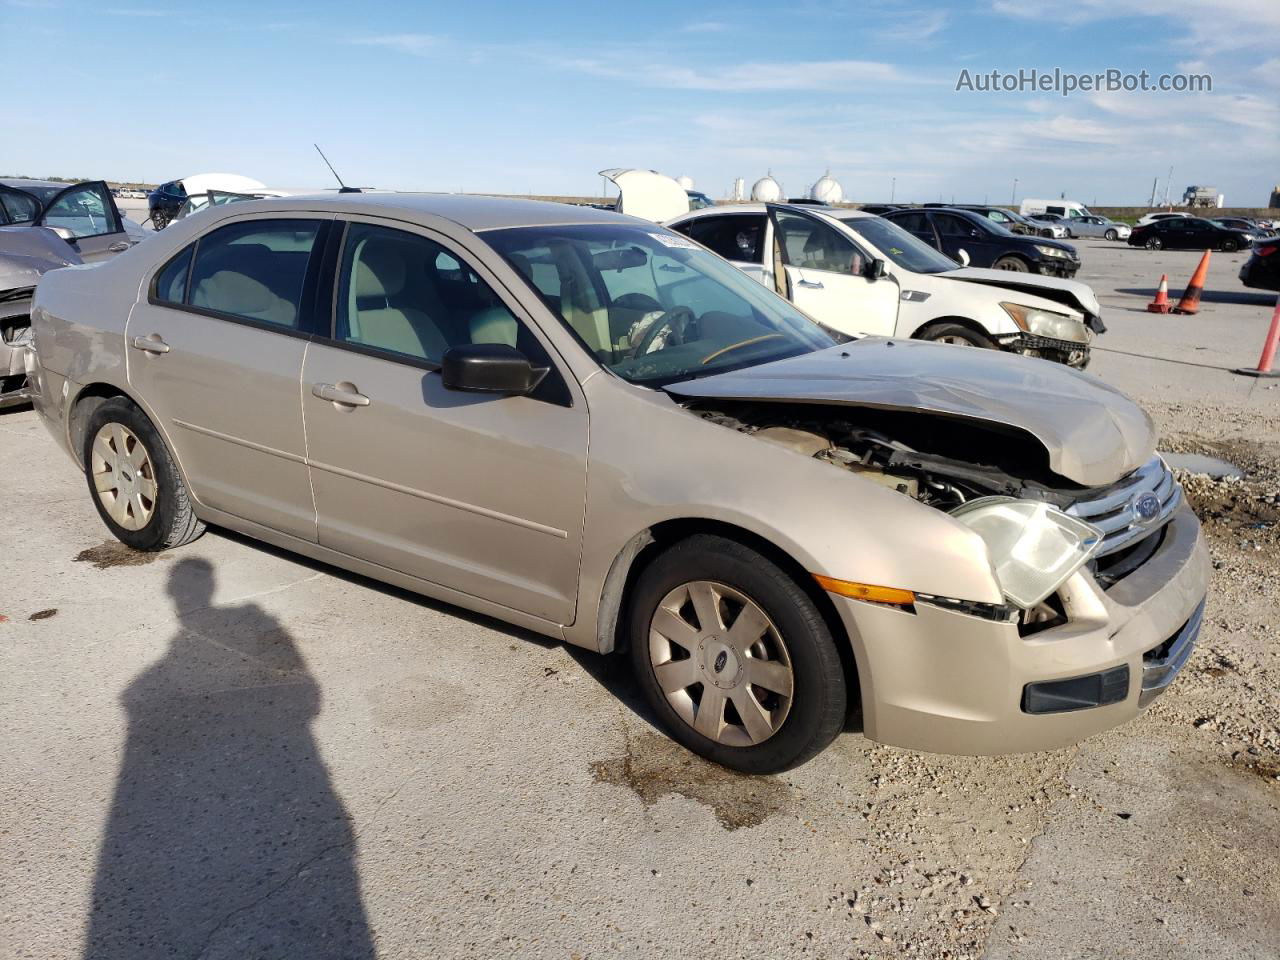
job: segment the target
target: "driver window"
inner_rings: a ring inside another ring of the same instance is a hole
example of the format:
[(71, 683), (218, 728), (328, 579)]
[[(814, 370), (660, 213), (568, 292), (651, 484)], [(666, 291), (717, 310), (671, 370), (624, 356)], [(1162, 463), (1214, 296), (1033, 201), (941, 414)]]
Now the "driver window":
[(116, 222), (114, 212), (98, 186), (85, 186), (65, 193), (46, 210), (42, 220), (43, 225), (50, 227), (60, 227), (69, 230), (75, 238), (87, 238), (119, 232), (120, 228)]
[(804, 217), (779, 211), (775, 221), (786, 256), (786, 264), (800, 268), (846, 274), (860, 274), (867, 258), (851, 241), (826, 224)]

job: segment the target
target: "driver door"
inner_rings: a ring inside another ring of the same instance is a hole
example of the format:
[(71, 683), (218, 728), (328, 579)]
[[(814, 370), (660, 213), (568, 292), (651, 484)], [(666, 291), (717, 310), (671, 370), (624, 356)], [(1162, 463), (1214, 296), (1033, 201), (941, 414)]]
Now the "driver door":
[(900, 288), (890, 276), (871, 279), (868, 272), (873, 259), (838, 227), (826, 219), (788, 207), (768, 205), (776, 257), (786, 275), (788, 296), (797, 307), (824, 325), (845, 334), (893, 336), (896, 332)]
[(69, 232), (82, 259), (88, 262), (104, 259), (129, 248), (133, 244), (124, 229), (123, 222), (110, 191), (104, 181), (89, 181), (75, 184), (54, 195), (45, 206), (35, 224), (51, 228), (60, 228)]

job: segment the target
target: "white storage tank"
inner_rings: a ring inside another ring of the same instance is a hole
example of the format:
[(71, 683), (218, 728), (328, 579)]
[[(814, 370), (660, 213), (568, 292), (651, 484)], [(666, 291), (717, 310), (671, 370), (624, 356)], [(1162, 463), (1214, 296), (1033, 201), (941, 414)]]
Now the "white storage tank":
[(839, 182), (832, 178), (828, 172), (815, 183), (810, 190), (810, 199), (816, 202), (826, 204), (839, 204), (844, 200), (843, 189)]
[(783, 192), (781, 186), (771, 175), (767, 176), (756, 181), (752, 188), (751, 199), (758, 202), (777, 202), (783, 200)]

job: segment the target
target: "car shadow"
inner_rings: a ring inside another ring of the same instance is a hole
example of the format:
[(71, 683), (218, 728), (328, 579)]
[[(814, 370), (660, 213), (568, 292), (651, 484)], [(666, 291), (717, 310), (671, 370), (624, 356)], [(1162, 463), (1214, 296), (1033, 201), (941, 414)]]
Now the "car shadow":
[(255, 603), (216, 606), (214, 572), (208, 561), (186, 557), (173, 566), (166, 586), (180, 622), (163, 655), (134, 679), (120, 696), (128, 721), (123, 757), (104, 831), (94, 883), (84, 951), (85, 960), (146, 960), (163, 957), (239, 958), (243, 957), (372, 958), (376, 952), (362, 900), (351, 820), (330, 779), (310, 726), (321, 705), (321, 693), (287, 629)]
[[(1274, 307), (1276, 302), (1276, 294), (1261, 292), (1203, 290), (1199, 298), (1203, 302)], [(1118, 288), (1115, 293), (1155, 298), (1158, 289), (1152, 287), (1146, 288)], [(1169, 299), (1175, 303), (1182, 296), (1183, 290), (1169, 289)]]

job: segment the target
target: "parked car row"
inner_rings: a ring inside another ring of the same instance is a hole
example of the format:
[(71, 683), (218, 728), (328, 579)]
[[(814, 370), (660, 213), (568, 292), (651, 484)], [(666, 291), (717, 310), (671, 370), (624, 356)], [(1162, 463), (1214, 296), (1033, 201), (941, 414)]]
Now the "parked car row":
[[(45, 273), (20, 340), (38, 415), (79, 471), (106, 529), (134, 550), (162, 550), (193, 541), (209, 523), (605, 654), (625, 650), (654, 717), (688, 749), (737, 770), (766, 774), (803, 763), (832, 742), (856, 710), (869, 739), (919, 750), (983, 755), (1060, 747), (1133, 718), (1172, 682), (1194, 647), (1205, 605), (1209, 561), (1198, 523), (1156, 449), (1152, 421), (1121, 393), (1062, 365), (890, 336), (851, 338), (801, 312), (825, 294), (911, 310), (935, 300), (986, 297), (1024, 333), (1053, 337), (1082, 325), (1083, 310), (1062, 301), (1077, 285), (1029, 272), (960, 270), (940, 247), (950, 219), (996, 225), (972, 211), (925, 210), (931, 240), (914, 237), (889, 218), (776, 204), (722, 218), (718, 209), (682, 213), (676, 229), (583, 207), (474, 196), (339, 194), (213, 205), (94, 268)], [(738, 256), (736, 270), (693, 238)]]

